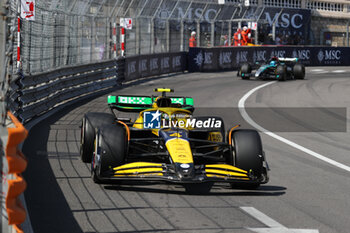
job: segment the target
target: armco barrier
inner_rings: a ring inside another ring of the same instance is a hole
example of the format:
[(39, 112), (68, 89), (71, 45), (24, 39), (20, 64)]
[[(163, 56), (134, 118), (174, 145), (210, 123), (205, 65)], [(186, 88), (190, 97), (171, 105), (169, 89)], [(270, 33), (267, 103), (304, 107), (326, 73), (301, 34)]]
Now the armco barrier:
[(187, 62), (188, 52), (177, 52), (175, 53), (169, 53), (145, 55), (123, 58), (98, 63), (75, 66), (76, 67), (67, 67), (56, 70), (38, 74), (26, 76), (18, 74), (16, 80), (13, 80), (10, 85), (10, 91), (8, 97), (8, 107), (22, 123), (26, 123), (34, 118), (46, 113), (55, 107), (76, 98), (129, 81), (147, 77), (160, 75), (169, 73), (184, 72), (187, 68)]
[(112, 60), (99, 63), (89, 64), (72, 67), (67, 67), (52, 71), (34, 75), (26, 76), (19, 74), (16, 80), (13, 81), (10, 86), (10, 93), (8, 97), (8, 101), (9, 109), (18, 117), (21, 122), (26, 122), (37, 116), (41, 115), (56, 106), (77, 97), (119, 84), (118, 83), (118, 79), (123, 79), (123, 75), (118, 71), (119, 67), (123, 66), (123, 59), (118, 60)]
[(170, 73), (183, 72), (187, 69), (187, 52), (178, 52), (176, 53), (166, 53), (147, 55), (134, 56), (125, 58), (125, 69), (124, 73), (125, 77), (125, 81), (135, 80), (136, 79), (159, 75)]
[(27, 161), (22, 153), (18, 148), (18, 145), (23, 142), (26, 137), (28, 133), (27, 131), (11, 112), (8, 112), (8, 115), (11, 119), (15, 127), (16, 128), (8, 128), (8, 139), (5, 151), (6, 158), (8, 163), (8, 175), (13, 175), (13, 179), (8, 179), (8, 188), (6, 198), (6, 207), (9, 225), (13, 225), (13, 226), (17, 233), (23, 232), (21, 228), (20, 229), (20, 224), (24, 222), (26, 215), (25, 209), (19, 199), (19, 195), (25, 191), (26, 187), (26, 183), (21, 174), (25, 170), (27, 165)]
[(350, 47), (325, 47), (291, 46), (257, 46), (255, 47), (231, 47), (209, 48), (190, 48), (189, 52), (188, 65), (189, 72), (221, 71), (238, 69), (242, 63), (248, 62), (250, 63), (261, 62), (265, 62), (274, 56), (279, 57), (295, 57), (299, 58), (299, 61), (307, 66), (350, 66)]

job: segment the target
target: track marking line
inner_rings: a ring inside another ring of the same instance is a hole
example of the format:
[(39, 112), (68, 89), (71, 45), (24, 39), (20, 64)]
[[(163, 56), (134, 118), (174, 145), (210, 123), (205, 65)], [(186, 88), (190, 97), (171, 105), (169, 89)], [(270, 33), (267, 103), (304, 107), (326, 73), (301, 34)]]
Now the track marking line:
[(266, 215), (260, 211), (253, 207), (240, 207), (242, 210), (250, 215), (265, 225), (271, 228), (283, 228), (287, 229), (287, 228), (273, 219)]
[(262, 233), (319, 233), (319, 231), (315, 229), (290, 229), (279, 223), (265, 214), (253, 207), (240, 207), (241, 211), (242, 210), (268, 227), (269, 228), (246, 228), (248, 229), (255, 232)]
[(309, 71), (316, 72), (324, 72), (326, 70), (322, 69), (313, 69)]
[(345, 73), (347, 71), (343, 70), (334, 70), (330, 72), (334, 73)]
[(309, 71), (316, 74), (325, 74), (331, 72), (323, 69), (313, 69)]
[(350, 172), (350, 167), (344, 164), (338, 162), (320, 154), (313, 151), (293, 142), (276, 134), (269, 131), (265, 129), (252, 120), (245, 110), (245, 101), (255, 92), (260, 89), (273, 84), (277, 82), (278, 81), (272, 81), (254, 88), (245, 94), (239, 101), (238, 105), (240, 113), (242, 116), (247, 122), (258, 130), (269, 136), (270, 136), (282, 142), (306, 153), (316, 158), (334, 166), (344, 170)]

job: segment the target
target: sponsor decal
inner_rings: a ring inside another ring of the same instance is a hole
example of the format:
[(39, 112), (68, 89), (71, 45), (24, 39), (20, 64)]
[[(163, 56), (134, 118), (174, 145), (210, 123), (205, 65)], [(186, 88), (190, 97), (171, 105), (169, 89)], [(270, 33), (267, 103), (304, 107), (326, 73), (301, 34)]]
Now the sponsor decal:
[(248, 60), (248, 51), (239, 51), (241, 52), (237, 52), (236, 57), (236, 64), (241, 64), (239, 63), (247, 62)]
[(171, 134), (168, 136), (175, 137), (181, 138), (183, 136), (179, 133), (174, 133), (172, 134)]
[(273, 26), (273, 22), (276, 21), (276, 27), (288, 28), (291, 27), (295, 29), (300, 29), (303, 25), (304, 16), (301, 14), (297, 13), (293, 14), (289, 13), (282, 13), (279, 19), (280, 20), (277, 20), (279, 13), (280, 12), (275, 13), (273, 17), (271, 17), (271, 13), (269, 12), (265, 12), (265, 18), (271, 27)]
[(212, 62), (213, 52), (204, 52), (204, 64), (212, 64), (213, 60)]
[[(209, 7), (204, 9), (200, 7), (196, 8), (186, 8), (178, 7), (174, 9), (174, 11), (168, 7), (164, 5), (162, 6), (161, 6), (156, 15), (156, 21), (155, 23), (156, 27), (163, 29), (166, 27), (166, 22), (169, 17), (174, 18), (179, 22), (183, 19), (187, 19), (191, 21), (194, 20), (202, 20), (208, 22), (209, 22), (214, 19), (218, 12), (218, 10)], [(176, 25), (176, 30), (180, 30), (180, 24)], [(172, 11), (174, 13), (171, 15)]]
[(167, 69), (171, 68), (170, 67), (169, 60), (170, 62), (170, 57), (165, 57), (161, 59), (161, 68), (162, 70)]
[(266, 51), (254, 51), (253, 56), (253, 61), (254, 63), (260, 61), (264, 61), (268, 60), (266, 58)]
[(136, 61), (132, 61), (128, 63), (128, 73), (129, 75), (136, 72)]
[(324, 58), (324, 54), (322, 50), (320, 50), (317, 56), (318, 59), (320, 63), (322, 62)]
[(319, 62), (328, 65), (334, 65), (341, 64), (341, 56), (342, 54), (340, 50), (334, 49), (327, 49), (323, 50), (320, 50), (318, 53), (317, 57)]
[(147, 71), (147, 59), (141, 59), (139, 62), (139, 70), (140, 72), (144, 72)]
[(173, 67), (174, 68), (182, 66), (181, 65), (181, 56), (177, 56), (173, 57), (172, 63)]
[(275, 57), (282, 58), (286, 57), (286, 51), (282, 50), (272, 50), (271, 55), (270, 53), (270, 57)]
[(190, 168), (190, 165), (188, 164), (181, 164), (180, 166), (181, 168), (186, 169)]
[(21, 7), (21, 17), (22, 19), (31, 20), (35, 21), (35, 0), (22, 0), (20, 1)]
[(203, 55), (200, 51), (194, 59), (197, 66), (200, 67), (203, 63), (204, 57), (203, 59)]
[(232, 60), (231, 59), (232, 52), (221, 52), (219, 56), (219, 64), (222, 65), (227, 64), (231, 64)]
[(293, 50), (292, 55), (293, 58), (297, 58), (301, 60), (310, 60), (310, 50), (308, 49), (304, 49), (306, 50)]
[(158, 58), (153, 58), (151, 59), (150, 60), (150, 69), (151, 71), (159, 69), (158, 68)]

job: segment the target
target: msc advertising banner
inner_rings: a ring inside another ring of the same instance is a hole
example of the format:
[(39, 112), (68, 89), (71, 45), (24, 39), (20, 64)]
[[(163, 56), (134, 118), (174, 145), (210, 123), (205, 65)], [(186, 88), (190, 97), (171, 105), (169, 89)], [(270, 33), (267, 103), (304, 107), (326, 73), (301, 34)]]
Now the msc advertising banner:
[(134, 56), (125, 58), (125, 74), (124, 72), (125, 81), (137, 79), (152, 76), (170, 73), (181, 72), (186, 71), (187, 59), (187, 53), (183, 52), (176, 53), (167, 53), (148, 55)]
[(292, 58), (298, 58), (301, 63), (307, 66), (350, 66), (350, 47), (319, 47), (297, 46), (299, 47), (291, 46), (267, 46), (265, 47), (243, 47), (211, 48), (190, 48), (189, 53), (188, 66), (189, 72), (214, 71), (234, 70), (239, 68), (241, 64), (248, 62), (253, 64), (256, 62), (267, 62), (271, 57)]
[[(177, 31), (181, 30), (180, 22), (183, 20), (186, 22), (194, 22), (199, 20), (203, 23), (206, 22), (210, 22), (216, 19), (220, 20), (243, 19), (243, 24), (246, 25), (244, 19), (257, 21), (260, 20), (259, 24), (263, 22), (266, 28), (267, 35), (272, 29), (273, 22), (276, 21), (276, 34), (300, 35), (303, 38), (308, 38), (308, 34), (310, 25), (311, 14), (311, 10), (305, 9), (278, 8), (272, 7), (259, 8), (255, 6), (232, 5), (229, 10), (226, 6), (213, 3), (208, 5), (204, 3), (189, 4), (185, 1), (171, 0), (166, 1), (163, 1), (155, 15), (155, 27), (161, 29), (165, 29), (167, 20), (172, 19), (172, 29)], [(232, 26), (237, 27), (238, 23)]]

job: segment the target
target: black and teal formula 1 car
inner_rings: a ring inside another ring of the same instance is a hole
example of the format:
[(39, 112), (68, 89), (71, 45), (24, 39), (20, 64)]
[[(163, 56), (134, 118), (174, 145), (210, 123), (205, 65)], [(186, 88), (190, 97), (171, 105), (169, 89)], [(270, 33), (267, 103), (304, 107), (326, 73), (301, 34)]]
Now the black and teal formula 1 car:
[(274, 57), (269, 60), (267, 64), (263, 63), (257, 63), (253, 65), (246, 63), (242, 64), (237, 74), (237, 75), (243, 79), (249, 79), (252, 77), (256, 79), (275, 79), (280, 81), (284, 81), (288, 79), (304, 79), (305, 75), (305, 66), (298, 62), (298, 58), (280, 58)]
[[(82, 161), (86, 163), (91, 163), (91, 174), (94, 182), (99, 183), (114, 181), (122, 181), (127, 182), (132, 180), (143, 181), (154, 181), (180, 184), (189, 190), (199, 184), (204, 183), (224, 182), (252, 188), (268, 182), (268, 168), (258, 131), (246, 129), (237, 129), (238, 125), (225, 132), (224, 122), (220, 117), (212, 116), (207, 117), (201, 116), (193, 116), (194, 107), (192, 98), (186, 97), (166, 96), (167, 91), (172, 93), (173, 89), (159, 88), (155, 90), (163, 94), (159, 96), (135, 96), (121, 95), (108, 97), (108, 103), (111, 113), (104, 113), (90, 112), (85, 114), (82, 120), (80, 153)], [(133, 112), (137, 114), (136, 120), (118, 117), (118, 114), (123, 112)]]

